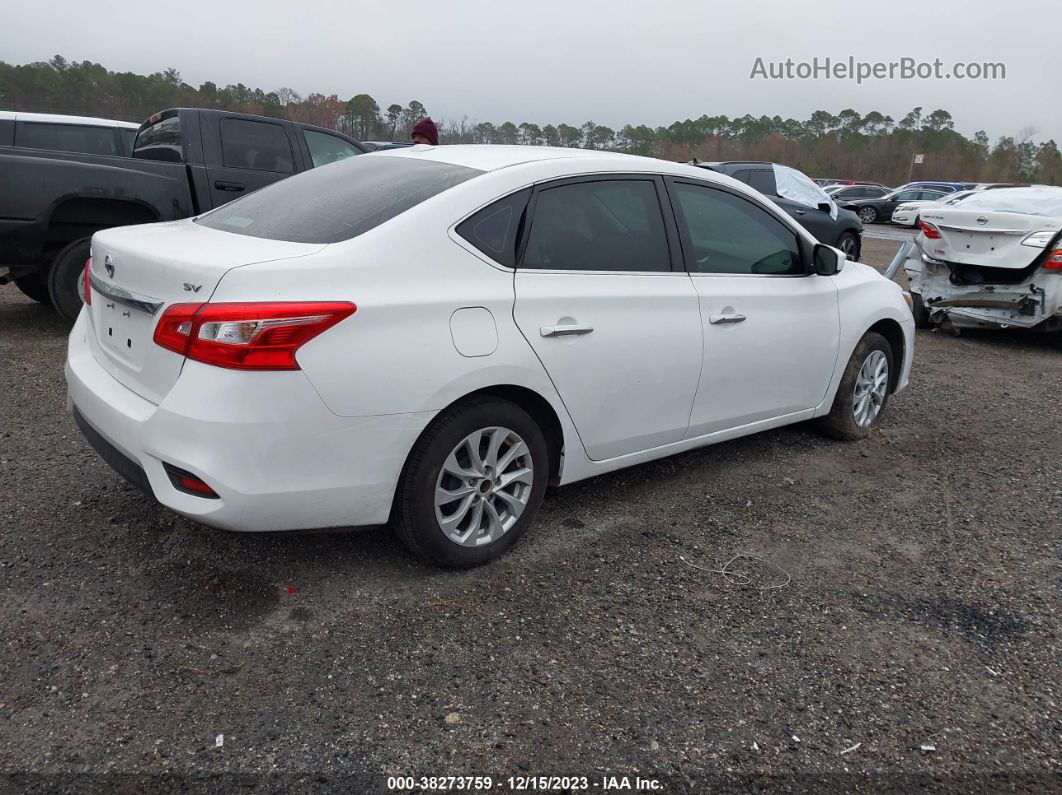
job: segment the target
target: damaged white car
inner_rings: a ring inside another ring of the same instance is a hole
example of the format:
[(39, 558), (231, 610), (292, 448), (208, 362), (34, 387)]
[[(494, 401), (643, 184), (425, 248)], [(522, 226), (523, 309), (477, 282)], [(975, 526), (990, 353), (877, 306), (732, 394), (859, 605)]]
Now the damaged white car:
[(916, 325), (922, 329), (947, 323), (951, 328), (1019, 328), (1052, 331), (1062, 328), (1062, 187), (1032, 187), (983, 192), (968, 198), (953, 208), (921, 208), (920, 231), (903, 264), (910, 283)]

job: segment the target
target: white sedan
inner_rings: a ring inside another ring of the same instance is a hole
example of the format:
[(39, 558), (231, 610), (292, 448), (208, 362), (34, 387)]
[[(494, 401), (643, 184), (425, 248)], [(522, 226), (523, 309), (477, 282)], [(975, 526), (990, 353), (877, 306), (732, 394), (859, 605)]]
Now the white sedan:
[(896, 207), (891, 216), (892, 223), (903, 226), (918, 227), (921, 215), (921, 210), (926, 209), (940, 209), (957, 205), (965, 199), (980, 192), (976, 190), (969, 190), (943, 195), (940, 199), (913, 201), (905, 202)]
[(742, 182), (695, 167), (624, 155), (539, 147), (417, 146), (359, 156), (289, 178), (194, 219), (98, 232), (85, 271), (86, 304), (71, 334), (66, 372), (71, 413), (91, 443), (114, 468), (174, 510), (212, 527), (252, 531), (391, 523), (410, 548), (440, 565), (467, 568), (507, 551), (532, 522), (548, 483), (564, 484), (716, 442), (812, 418), (836, 438), (858, 439), (878, 423), (888, 398), (907, 384), (914, 348), (910, 297), (875, 271), (814, 240), (803, 228)]

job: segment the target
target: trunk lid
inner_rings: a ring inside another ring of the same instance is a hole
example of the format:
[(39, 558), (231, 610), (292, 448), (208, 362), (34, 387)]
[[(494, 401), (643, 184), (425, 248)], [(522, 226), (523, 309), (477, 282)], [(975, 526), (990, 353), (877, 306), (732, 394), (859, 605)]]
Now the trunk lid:
[(933, 258), (956, 264), (1019, 270), (1029, 266), (1043, 251), (1047, 244), (1027, 245), (1022, 243), (1031, 233), (1048, 230), (1056, 232), (1062, 228), (1060, 219), (1015, 212), (956, 209), (931, 210), (922, 208), (921, 219), (939, 228), (941, 239), (924, 239), (923, 248)]
[(168, 306), (178, 303), (202, 303), (208, 301), (224, 275), (231, 269), (251, 264), (303, 256), (322, 249), (325, 245), (283, 242), (213, 230), (188, 220), (105, 230), (95, 234), (92, 243), (91, 277), (93, 293), (90, 311), (92, 347), (95, 358), (117, 381), (152, 403), (160, 403), (180, 375), (184, 357), (153, 344), (154, 326)]

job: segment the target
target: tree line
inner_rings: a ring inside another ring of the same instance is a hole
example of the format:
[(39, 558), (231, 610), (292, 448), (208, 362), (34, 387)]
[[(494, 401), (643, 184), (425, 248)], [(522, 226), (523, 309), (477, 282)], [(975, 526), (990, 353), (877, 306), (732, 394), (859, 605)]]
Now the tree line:
[[(657, 127), (627, 124), (617, 130), (595, 122), (547, 124), (453, 120), (439, 122), (442, 143), (517, 144), (607, 149), (673, 160), (767, 160), (791, 164), (812, 176), (872, 179), (894, 186), (907, 180), (912, 154), (925, 154), (924, 164), (913, 167), (914, 179), (1035, 182), (1056, 185), (1062, 183), (1062, 156), (1054, 140), (1033, 141), (1039, 131), (1028, 127), (992, 142), (983, 130), (969, 137), (955, 130), (951, 114), (941, 109), (926, 112), (917, 106), (898, 121), (875, 110), (864, 115), (850, 108), (835, 114), (818, 109), (806, 121), (783, 117), (706, 115)], [(158, 110), (177, 106), (211, 108), (279, 117), (338, 130), (363, 140), (407, 140), (412, 126), (429, 112), (419, 100), (384, 107), (368, 94), (357, 94), (346, 100), (314, 92), (304, 97), (288, 86), (270, 91), (238, 84), (219, 87), (209, 80), (197, 88), (185, 83), (175, 68), (147, 75), (111, 71), (91, 61), (71, 62), (59, 54), (48, 61), (14, 66), (0, 61), (0, 109), (90, 115), (140, 122)]]

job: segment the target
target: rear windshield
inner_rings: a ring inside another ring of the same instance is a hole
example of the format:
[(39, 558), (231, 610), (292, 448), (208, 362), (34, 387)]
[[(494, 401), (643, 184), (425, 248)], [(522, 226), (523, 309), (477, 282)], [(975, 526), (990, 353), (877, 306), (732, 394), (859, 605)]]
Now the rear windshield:
[(175, 115), (161, 120), (150, 126), (140, 130), (135, 140), (132, 156), (136, 158), (157, 160), (179, 163), (183, 161), (181, 135), (181, 125), (179, 116)]
[(219, 208), (198, 219), (198, 223), (210, 228), (262, 238), (304, 243), (325, 244), (348, 240), (381, 224), (424, 201), (483, 172), (475, 169), (432, 161), (390, 156), (360, 156), (323, 166), (280, 181)]

